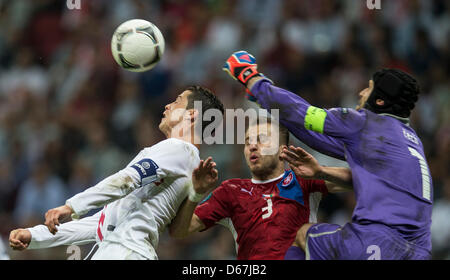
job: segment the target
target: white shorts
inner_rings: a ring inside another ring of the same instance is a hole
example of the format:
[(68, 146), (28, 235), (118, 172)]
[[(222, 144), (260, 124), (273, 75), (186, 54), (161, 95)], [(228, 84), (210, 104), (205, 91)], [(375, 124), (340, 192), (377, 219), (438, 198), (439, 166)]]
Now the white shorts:
[[(90, 260), (148, 260), (147, 258), (136, 252), (118, 243), (112, 242), (104, 241), (99, 243), (99, 247), (95, 253)], [(156, 254), (154, 259), (155, 261), (157, 258)]]

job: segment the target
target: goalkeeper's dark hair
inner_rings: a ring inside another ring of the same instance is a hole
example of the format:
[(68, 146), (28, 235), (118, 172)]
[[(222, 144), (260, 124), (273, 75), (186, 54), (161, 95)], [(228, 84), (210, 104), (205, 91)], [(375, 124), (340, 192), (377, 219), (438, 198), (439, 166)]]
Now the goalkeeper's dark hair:
[[(408, 118), (418, 99), (418, 95), (420, 94), (420, 88), (416, 80), (410, 75), (398, 69), (383, 69), (373, 74), (374, 88), (365, 105), (366, 108), (376, 113), (385, 113), (394, 115), (399, 117)], [(381, 99), (384, 101), (384, 105), (376, 105), (376, 99)]]
[[(202, 112), (203, 114), (208, 110), (212, 109), (216, 109), (220, 111), (223, 118), (224, 114), (224, 107), (222, 103), (212, 91), (204, 87), (198, 85), (189, 86), (186, 90), (191, 91), (191, 93), (188, 97), (188, 103), (186, 109), (194, 109), (195, 101), (200, 101)], [(215, 120), (213, 119), (209, 121), (203, 119), (203, 116), (200, 116), (202, 120), (202, 135), (205, 128)]]

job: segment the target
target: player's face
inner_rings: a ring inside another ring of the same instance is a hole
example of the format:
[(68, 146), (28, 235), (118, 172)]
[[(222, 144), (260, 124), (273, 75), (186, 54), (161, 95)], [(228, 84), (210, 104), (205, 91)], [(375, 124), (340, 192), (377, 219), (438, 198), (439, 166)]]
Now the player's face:
[[(274, 170), (284, 163), (279, 158), (280, 147), (278, 134), (276, 130), (276, 126), (272, 126), (271, 124), (265, 124), (261, 125), (253, 125), (248, 128), (246, 135), (244, 151), (245, 158), (248, 165), (254, 177), (264, 178), (266, 176), (273, 173)], [(271, 153), (267, 153), (263, 151), (275, 151)], [(278, 141), (274, 141), (275, 138)]]
[(185, 114), (188, 103), (188, 97), (192, 92), (188, 90), (184, 90), (175, 100), (175, 101), (165, 106), (165, 111), (163, 112), (163, 116), (160, 123), (159, 127), (162, 132), (167, 135), (169, 131), (182, 121)]
[(356, 107), (356, 110), (362, 109), (364, 106), (369, 97), (372, 92), (374, 87), (374, 83), (373, 80), (370, 80), (369, 82), (369, 86), (360, 92), (359, 94), (360, 100), (359, 98), (359, 103)]

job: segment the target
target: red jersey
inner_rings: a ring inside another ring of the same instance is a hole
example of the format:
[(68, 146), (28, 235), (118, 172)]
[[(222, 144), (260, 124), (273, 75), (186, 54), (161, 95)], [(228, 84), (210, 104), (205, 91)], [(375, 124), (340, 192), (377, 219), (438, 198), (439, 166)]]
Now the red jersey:
[(306, 180), (295, 176), (293, 172), (289, 170), (277, 178), (263, 182), (247, 179), (232, 179), (225, 181), (217, 188), (196, 208), (195, 213), (202, 221), (207, 229), (217, 223), (227, 226), (233, 234), (237, 249), (237, 259), (246, 260), (254, 259), (258, 260), (267, 259), (272, 260), (283, 259), (286, 252), (293, 242), (299, 228), (304, 224), (310, 222), (317, 222), (317, 210), (321, 197), (328, 193), (324, 180)]

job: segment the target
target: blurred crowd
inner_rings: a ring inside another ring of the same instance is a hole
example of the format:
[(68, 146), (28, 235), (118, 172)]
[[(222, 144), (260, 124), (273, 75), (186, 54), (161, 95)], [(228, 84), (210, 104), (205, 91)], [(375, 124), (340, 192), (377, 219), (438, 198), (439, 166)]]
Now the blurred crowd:
[[(0, 0), (0, 234), (6, 245), (10, 229), (42, 224), (46, 210), (64, 203), (67, 198), (83, 190), (124, 167), (142, 148), (153, 145), (164, 138), (157, 128), (165, 105), (189, 85), (199, 84), (210, 88), (220, 97), (226, 108), (238, 108), (251, 106), (244, 100), (242, 87), (225, 75), (221, 69), (226, 58), (236, 50), (245, 49), (256, 56), (260, 69), (279, 86), (299, 94), (314, 105), (324, 107), (355, 107), (358, 92), (367, 86), (373, 72), (381, 67), (396, 67), (412, 73), (421, 83), (422, 94), (411, 117), (411, 125), (418, 133), (424, 145), (434, 184), (433, 241), (433, 259), (450, 258), (450, 102), (450, 2), (445, 0), (411, 0), (381, 1), (381, 10), (368, 10), (366, 1), (342, 0), (81, 0), (81, 9), (68, 9), (65, 0)], [(122, 22), (134, 18), (142, 18), (155, 23), (164, 34), (166, 47), (164, 55), (157, 67), (145, 73), (132, 73), (121, 70), (113, 60), (110, 49), (110, 42), (113, 31)], [(235, 259), (235, 246), (231, 233), (219, 225), (185, 240), (173, 240), (164, 232), (158, 250), (160, 259)], [(212, 155), (218, 166), (221, 180), (238, 177), (247, 178), (251, 175), (245, 164), (242, 145), (215, 145), (202, 148), (202, 157)], [(343, 224), (349, 221), (355, 203), (353, 193), (327, 196), (321, 203), (319, 221)], [(33, 250), (17, 253), (7, 249), (4, 258), (21, 259), (68, 258), (66, 247), (47, 250)], [(310, 150), (323, 165), (346, 165)], [(84, 256), (91, 247), (84, 246)], [(294, 139), (293, 144), (303, 145)]]

